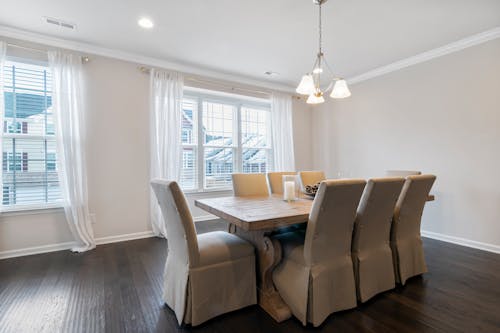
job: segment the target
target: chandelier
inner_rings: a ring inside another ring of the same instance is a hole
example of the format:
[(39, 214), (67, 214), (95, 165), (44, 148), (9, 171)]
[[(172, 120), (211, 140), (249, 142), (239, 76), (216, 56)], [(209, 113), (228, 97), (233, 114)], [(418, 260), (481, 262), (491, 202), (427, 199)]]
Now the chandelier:
[[(335, 75), (326, 61), (322, 48), (322, 25), (321, 6), (328, 0), (313, 0), (314, 4), (318, 5), (319, 11), (319, 50), (311, 73), (308, 73), (303, 76), (296, 90), (297, 93), (304, 95), (308, 95), (307, 102), (309, 104), (319, 104), (325, 101), (323, 94), (331, 89), (332, 91), (329, 97), (336, 98), (345, 98), (351, 95), (346, 81), (342, 78)], [(330, 84), (323, 91), (321, 88), (321, 76), (324, 71), (325, 68), (333, 78)]]

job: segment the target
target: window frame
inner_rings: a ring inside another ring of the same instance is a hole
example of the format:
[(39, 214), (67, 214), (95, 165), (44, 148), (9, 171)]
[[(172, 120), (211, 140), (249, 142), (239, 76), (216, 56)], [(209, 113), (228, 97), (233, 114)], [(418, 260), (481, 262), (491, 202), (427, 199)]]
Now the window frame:
[[(190, 194), (200, 193), (223, 192), (232, 191), (232, 185), (224, 187), (207, 188), (205, 182), (206, 161), (204, 157), (205, 153), (205, 148), (229, 148), (233, 150), (233, 172), (243, 172), (243, 149), (248, 147), (242, 147), (242, 129), (241, 114), (244, 107), (256, 109), (269, 112), (268, 123), (268, 134), (267, 147), (259, 147), (255, 149), (264, 149), (268, 151), (269, 160), (268, 163), (268, 171), (272, 170), (274, 157), (272, 147), (271, 137), (272, 126), (270, 114), (271, 110), (271, 104), (269, 100), (265, 100), (258, 98), (254, 98), (243, 96), (227, 96), (233, 94), (219, 93), (216, 91), (205, 92), (195, 88), (191, 90), (187, 86), (182, 100), (190, 100), (196, 103), (195, 117), (196, 119), (196, 144), (186, 144), (181, 141), (181, 152), (184, 147), (194, 147), (196, 154), (196, 159), (195, 163), (197, 176), (195, 189), (183, 189), (184, 192)], [(234, 108), (233, 115), (233, 146), (208, 146), (204, 144), (203, 129), (203, 102), (216, 103), (230, 105)], [(180, 168), (182, 169), (182, 159)]]
[[(31, 212), (41, 212), (45, 211), (49, 212), (53, 210), (58, 211), (64, 207), (64, 201), (62, 197), (52, 202), (38, 203), (16, 204), (4, 205), (3, 203), (4, 187), (9, 185), (3, 185), (3, 179), (0, 179), (2, 186), (2, 199), (0, 202), (0, 211), (9, 215), (28, 214)], [(46, 148), (49, 142), (56, 144), (56, 139), (55, 132), (52, 130), (50, 134), (47, 126), (45, 134), (28, 134), (29, 126), (24, 120), (20, 122), (16, 120), (16, 125), (21, 125), (19, 129), (5, 132), (4, 129), (6, 125), (5, 114), (5, 110), (1, 110), (4, 115), (2, 130), (2, 141), (11, 139), (15, 140), (19, 139), (26, 140), (43, 141), (43, 145), (45, 146), (45, 157), (47, 157), (47, 153)], [(48, 61), (36, 60), (23, 57), (11, 56), (7, 55), (6, 59), (6, 63), (16, 63), (46, 67), (46, 71), (50, 72)], [(47, 159), (45, 162), (45, 170), (42, 172), (58, 172), (57, 167), (57, 157), (58, 151), (55, 152), (56, 158), (56, 166), (55, 170), (47, 170)], [(21, 158), (21, 171), (17, 170), (16, 172), (29, 172), (29, 170), (23, 170), (24, 166), (24, 160)], [(54, 128), (54, 124), (50, 122), (50, 125), (45, 118), (45, 126), (52, 125), (52, 129)], [(53, 99), (53, 92), (51, 89), (49, 93)], [(1, 147), (2, 157), (4, 152), (3, 147)], [(7, 157), (7, 170), (9, 161)], [(28, 168), (29, 158), (26, 165)], [(2, 165), (2, 176), (4, 171)], [(47, 110), (44, 111), (47, 115)], [(61, 191), (61, 197), (63, 194)]]

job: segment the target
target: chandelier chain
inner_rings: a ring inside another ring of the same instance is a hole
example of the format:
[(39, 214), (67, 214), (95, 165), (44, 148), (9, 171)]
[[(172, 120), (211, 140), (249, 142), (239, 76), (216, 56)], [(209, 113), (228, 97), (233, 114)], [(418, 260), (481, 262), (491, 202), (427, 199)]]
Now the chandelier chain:
[(319, 6), (319, 53), (322, 54), (322, 10), (321, 1), (318, 6)]

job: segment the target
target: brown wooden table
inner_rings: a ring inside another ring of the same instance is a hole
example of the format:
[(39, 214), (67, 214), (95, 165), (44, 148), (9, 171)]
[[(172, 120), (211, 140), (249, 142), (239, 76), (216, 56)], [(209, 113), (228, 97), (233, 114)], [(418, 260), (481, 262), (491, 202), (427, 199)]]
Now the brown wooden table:
[(284, 302), (275, 288), (272, 279), (272, 271), (281, 259), (281, 246), (279, 242), (271, 239), (269, 235), (278, 228), (306, 222), (313, 203), (312, 199), (300, 199), (296, 201), (288, 202), (282, 200), (282, 195), (275, 195), (267, 197), (222, 197), (196, 200), (195, 205), (225, 220), (230, 223), (230, 231), (247, 240), (255, 246), (257, 251), (258, 283), (258, 304), (279, 323), (291, 317), (291, 310)]
[[(282, 195), (274, 195), (266, 197), (224, 197), (195, 200), (195, 205), (221, 218), (230, 223), (229, 231), (249, 241), (256, 247), (257, 255), (258, 304), (279, 323), (291, 317), (291, 310), (284, 302), (275, 288), (272, 279), (272, 272), (281, 259), (281, 246), (279, 242), (268, 237), (275, 230), (287, 226), (307, 222), (313, 200), (308, 198), (302, 198), (296, 201), (287, 202), (282, 199)], [(435, 196), (429, 196), (427, 201), (433, 201)]]

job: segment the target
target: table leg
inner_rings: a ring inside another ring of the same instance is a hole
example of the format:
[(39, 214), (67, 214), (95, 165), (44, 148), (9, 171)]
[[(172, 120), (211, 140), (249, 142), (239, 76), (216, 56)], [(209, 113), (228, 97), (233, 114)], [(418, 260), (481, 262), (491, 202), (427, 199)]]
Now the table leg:
[(280, 261), (282, 255), (281, 250), (281, 246), (279, 242), (268, 237), (264, 231), (246, 231), (240, 228), (232, 227), (230, 231), (252, 243), (256, 247), (257, 257), (257, 267), (258, 301), (259, 305), (274, 319), (279, 323), (291, 317), (291, 310), (283, 300), (274, 286), (272, 279), (272, 274), (273, 270)]

